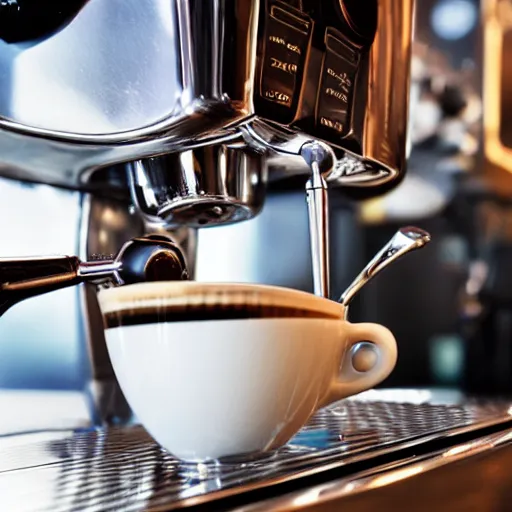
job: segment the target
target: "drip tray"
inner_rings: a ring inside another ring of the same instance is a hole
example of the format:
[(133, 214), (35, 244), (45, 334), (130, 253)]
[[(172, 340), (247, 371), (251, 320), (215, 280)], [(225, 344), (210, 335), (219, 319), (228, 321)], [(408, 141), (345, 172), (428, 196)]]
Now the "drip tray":
[(384, 456), (400, 460), (409, 449), (440, 440), (458, 439), (464, 435), (497, 426), (510, 426), (512, 410), (508, 401), (469, 401), (458, 395), (442, 395), (427, 391), (405, 390), (367, 392), (320, 411), (304, 429), (285, 447), (262, 459), (242, 464), (183, 465), (162, 450), (140, 426), (102, 430), (41, 432), (0, 438), (0, 493), (2, 510), (59, 512), (71, 510), (112, 511), (167, 510), (203, 505), (218, 510), (228, 507), (231, 497), (249, 496), (246, 501), (257, 500), (271, 491), (287, 485), (297, 489), (310, 484), (312, 479), (342, 469), (347, 473), (364, 463), (368, 466)]

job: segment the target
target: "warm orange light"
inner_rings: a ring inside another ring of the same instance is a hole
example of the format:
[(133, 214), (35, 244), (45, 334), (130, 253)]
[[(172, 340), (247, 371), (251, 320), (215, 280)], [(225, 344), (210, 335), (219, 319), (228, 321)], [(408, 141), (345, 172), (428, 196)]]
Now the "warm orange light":
[(503, 44), (504, 38), (508, 31), (512, 29), (512, 5), (509, 1), (497, 0), (484, 0), (483, 5), (484, 22), (483, 37), (484, 52), (483, 57), (483, 70), (484, 136), (484, 150), (487, 161), (491, 164), (512, 173), (512, 149), (505, 146), (500, 137), (502, 119), (501, 118), (503, 59)]

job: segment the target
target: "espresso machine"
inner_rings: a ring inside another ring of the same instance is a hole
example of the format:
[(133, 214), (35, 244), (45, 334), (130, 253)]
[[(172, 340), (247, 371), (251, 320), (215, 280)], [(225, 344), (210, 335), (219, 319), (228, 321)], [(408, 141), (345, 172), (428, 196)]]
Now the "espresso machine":
[[(162, 0), (92, 0), (68, 2), (12, 1), (0, 3), (0, 174), (3, 178), (78, 192), (75, 254), (87, 261), (113, 257), (128, 239), (150, 232), (170, 235), (186, 254), (188, 275), (194, 276), (197, 230), (251, 219), (263, 209), (267, 190), (277, 183), (303, 190), (308, 202), (315, 293), (329, 295), (327, 191), (354, 186), (373, 195), (395, 186), (405, 173), (413, 1), (371, 1), (364, 8), (356, 2), (241, 2), (189, 2)], [(81, 286), (78, 308), (82, 326), (80, 349), (89, 361), (88, 393), (95, 423), (125, 422), (129, 414), (110, 367), (93, 286)], [(2, 282), (13, 280), (4, 265)], [(14, 260), (19, 268), (18, 255), (2, 253)]]
[[(0, 259), (0, 301), (9, 306), (0, 322), (10, 322), (11, 336), (28, 331), (22, 316), (13, 314), (32, 303), (45, 312), (37, 317), (50, 333), (45, 348), (58, 336), (61, 319), (68, 315), (78, 325), (77, 350), (88, 363), (82, 381), (90, 403), (87, 427), (0, 436), (0, 484), (3, 510), (172, 510), (190, 507), (211, 510), (311, 510), (352, 504), (357, 511), (376, 507), (410, 511), (412, 501), (428, 510), (456, 509), (458, 493), (481, 487), (502, 497), (509, 486), (506, 455), (511, 449), (512, 408), (509, 402), (481, 403), (429, 390), (373, 390), (319, 412), (291, 442), (270, 457), (244, 463), (185, 466), (158, 447), (141, 426), (136, 424), (116, 381), (106, 349), (94, 285), (85, 283), (32, 299), (35, 280), (43, 293), (61, 287), (62, 271), (44, 234), (50, 232), (56, 248), (75, 258), (65, 277), (74, 284), (113, 268), (132, 243), (165, 242), (174, 246), (180, 271), (194, 279), (197, 261), (224, 257), (214, 244), (202, 255), (198, 235), (211, 228), (249, 221), (264, 210), (267, 197), (279, 202), (277, 191), (298, 190), (302, 193), (311, 253), (313, 292), (330, 297), (328, 204), (342, 193), (358, 200), (387, 193), (402, 181), (411, 147), (409, 132), (410, 61), (414, 11), (413, 0), (284, 0), (0, 0), (0, 196), (11, 197), (16, 215), (2, 220), (13, 227)], [(30, 243), (30, 255), (9, 251), (31, 236), (20, 220), (25, 215), (42, 250)], [(22, 302), (5, 298), (13, 290), (31, 290)], [(475, 485), (457, 473), (464, 464)], [(66, 350), (66, 341), (61, 339), (53, 357)], [(59, 303), (49, 298), (70, 291)]]

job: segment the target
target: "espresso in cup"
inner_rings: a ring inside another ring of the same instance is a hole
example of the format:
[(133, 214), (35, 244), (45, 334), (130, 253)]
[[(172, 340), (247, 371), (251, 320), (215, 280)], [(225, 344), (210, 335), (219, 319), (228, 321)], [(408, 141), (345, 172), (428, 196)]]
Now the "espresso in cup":
[(180, 459), (195, 462), (234, 456), (247, 456), (275, 449), (288, 441), (318, 409), (330, 403), (373, 387), (387, 377), (396, 363), (396, 344), (393, 336), (385, 327), (375, 324), (352, 324), (344, 320), (344, 308), (338, 303), (303, 292), (278, 287), (229, 283), (202, 283), (187, 281), (143, 283), (101, 290), (98, 295), (104, 320), (107, 345), (116, 376), (133, 411), (150, 434), (167, 450)]

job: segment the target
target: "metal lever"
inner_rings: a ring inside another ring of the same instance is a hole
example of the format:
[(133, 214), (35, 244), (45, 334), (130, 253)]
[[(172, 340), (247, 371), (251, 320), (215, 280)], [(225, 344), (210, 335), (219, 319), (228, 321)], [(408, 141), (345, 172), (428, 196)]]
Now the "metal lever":
[(325, 146), (317, 142), (303, 144), (300, 154), (309, 166), (311, 171), (311, 176), (306, 185), (306, 196), (308, 208), (310, 239), (313, 272), (314, 294), (328, 299), (330, 295), (329, 247), (328, 202), (327, 184), (324, 178), (332, 171), (334, 159), (332, 151)]

